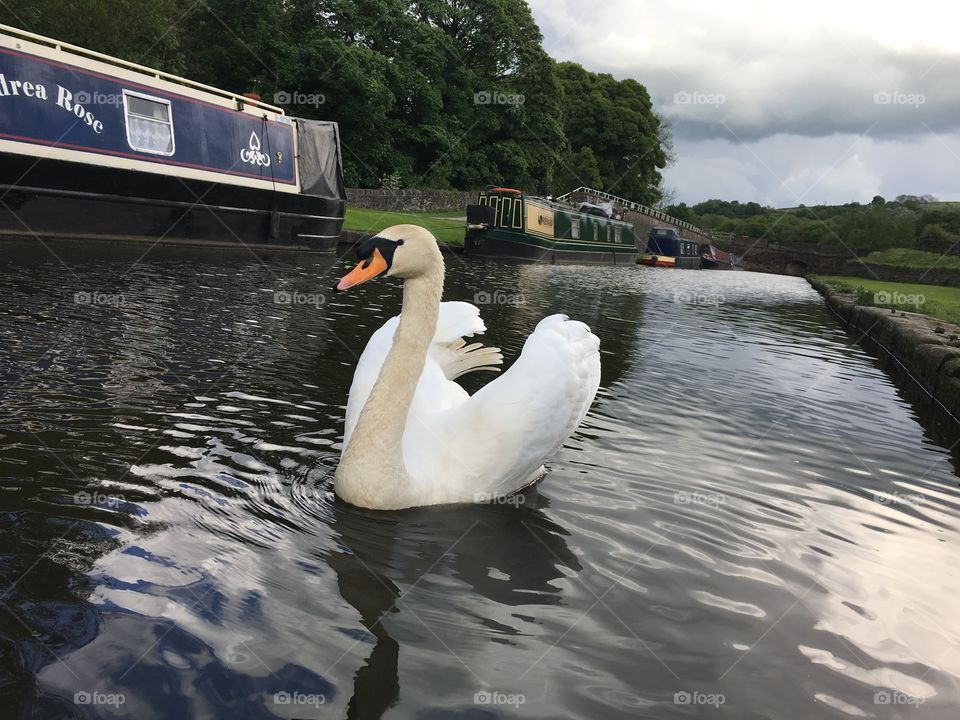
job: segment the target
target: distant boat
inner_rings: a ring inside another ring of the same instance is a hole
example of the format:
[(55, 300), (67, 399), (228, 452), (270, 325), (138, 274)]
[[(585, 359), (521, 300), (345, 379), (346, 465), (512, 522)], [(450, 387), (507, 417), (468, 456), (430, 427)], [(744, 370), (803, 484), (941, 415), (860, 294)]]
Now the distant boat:
[(634, 225), (621, 219), (621, 213), (612, 207), (584, 203), (578, 206), (564, 204), (546, 198), (526, 195), (519, 189), (492, 187), (479, 193), (477, 203), (468, 205), (464, 252), (469, 255), (551, 263), (586, 263), (633, 264), (636, 257)]
[(345, 206), (337, 123), (288, 118), (282, 109), (261, 102), (254, 96), (238, 95), (0, 24), (0, 234), (145, 240), (155, 242), (262, 245), (332, 252), (341, 231)]
[(681, 237), (677, 229), (670, 227), (655, 227), (650, 230), (645, 250), (636, 261), (640, 264), (655, 267), (663, 267), (681, 269), (701, 269), (701, 258), (698, 244), (694, 241), (686, 240)]
[(638, 257), (637, 262), (646, 266), (685, 269), (713, 269), (718, 270), (743, 269), (742, 260), (737, 256), (722, 250), (709, 243), (698, 245), (695, 241), (687, 240), (681, 237), (678, 230), (672, 227), (655, 227), (650, 230), (645, 251)]
[(704, 269), (725, 270), (742, 269), (742, 261), (735, 255), (717, 248), (711, 244), (704, 244), (700, 246), (701, 266)]

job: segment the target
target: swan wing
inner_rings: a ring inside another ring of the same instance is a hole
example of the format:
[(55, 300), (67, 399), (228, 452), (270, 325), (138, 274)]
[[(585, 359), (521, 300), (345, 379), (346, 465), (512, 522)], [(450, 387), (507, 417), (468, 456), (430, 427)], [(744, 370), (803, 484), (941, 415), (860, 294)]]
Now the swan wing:
[(582, 421), (597, 394), (600, 378), (599, 340), (584, 323), (569, 320), (566, 315), (553, 315), (542, 320), (526, 341), (518, 360), (504, 373), (464, 401), (433, 413), (411, 414), (404, 440), (404, 460), (411, 477), (425, 486), (419, 491), (433, 502), (467, 502), (509, 494), (536, 478), (544, 461), (555, 453)]
[[(450, 381), (467, 373), (479, 370), (498, 370), (503, 361), (500, 349), (476, 343), (467, 344), (464, 338), (484, 333), (486, 329), (477, 307), (468, 302), (441, 302), (436, 330), (410, 412), (411, 416), (418, 417), (427, 412), (444, 409), (467, 399), (468, 395), (459, 385)], [(343, 448), (348, 443), (363, 407), (378, 377), (393, 343), (394, 336), (399, 323), (399, 315), (388, 320), (372, 335), (358, 361), (350, 390), (346, 412)]]

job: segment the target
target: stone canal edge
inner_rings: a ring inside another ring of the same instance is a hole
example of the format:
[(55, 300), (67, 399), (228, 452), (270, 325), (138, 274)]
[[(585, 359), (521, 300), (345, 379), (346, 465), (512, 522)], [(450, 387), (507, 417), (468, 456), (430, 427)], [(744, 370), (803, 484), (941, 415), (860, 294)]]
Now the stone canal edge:
[(811, 285), (823, 296), (827, 306), (857, 343), (877, 359), (879, 367), (888, 373), (906, 398), (913, 403), (928, 422), (928, 427), (939, 440), (948, 440), (951, 444), (960, 439), (960, 332), (960, 326), (925, 315), (856, 304), (854, 296), (808, 277)]

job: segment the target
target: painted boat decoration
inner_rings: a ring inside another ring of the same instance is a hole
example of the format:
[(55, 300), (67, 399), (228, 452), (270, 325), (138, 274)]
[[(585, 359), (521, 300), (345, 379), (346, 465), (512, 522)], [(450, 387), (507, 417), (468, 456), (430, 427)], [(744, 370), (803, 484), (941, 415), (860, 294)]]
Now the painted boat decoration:
[(636, 257), (634, 226), (622, 220), (616, 211), (596, 205), (574, 207), (545, 198), (525, 195), (522, 191), (514, 188), (492, 187), (479, 193), (477, 203), (468, 205), (464, 252), (469, 255), (551, 263), (583, 263), (632, 264)]
[(337, 123), (288, 118), (281, 108), (0, 24), (0, 234), (145, 240), (152, 242), (268, 245), (273, 247), (334, 251), (346, 208)]

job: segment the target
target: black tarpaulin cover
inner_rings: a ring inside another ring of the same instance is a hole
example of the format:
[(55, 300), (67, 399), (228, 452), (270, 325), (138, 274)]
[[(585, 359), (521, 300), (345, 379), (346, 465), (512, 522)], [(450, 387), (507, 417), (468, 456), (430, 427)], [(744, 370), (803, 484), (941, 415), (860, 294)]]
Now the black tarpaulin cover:
[(343, 200), (346, 199), (343, 179), (338, 127), (336, 122), (307, 120), (296, 118), (298, 136), (299, 170), (301, 193), (312, 196)]

